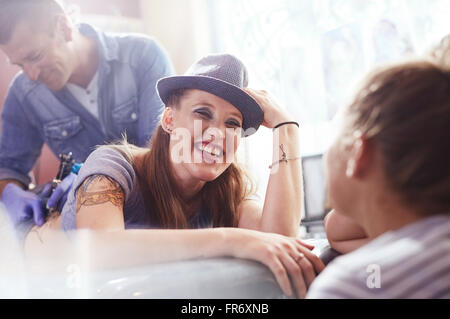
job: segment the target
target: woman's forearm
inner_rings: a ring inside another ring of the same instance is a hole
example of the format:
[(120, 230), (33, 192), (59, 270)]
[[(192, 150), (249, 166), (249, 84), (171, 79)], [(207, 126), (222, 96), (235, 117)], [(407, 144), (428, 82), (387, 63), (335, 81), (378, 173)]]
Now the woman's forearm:
[[(301, 216), (303, 192), (302, 181), (302, 172), (300, 156), (299, 139), (299, 129), (296, 125), (288, 124), (275, 129), (273, 141), (273, 162), (266, 193), (261, 223), (261, 230), (265, 231), (274, 232), (288, 236), (296, 236), (300, 224)], [(284, 153), (288, 161), (286, 162), (280, 161)]]
[[(114, 265), (124, 266), (168, 262), (180, 260), (204, 258), (212, 258), (222, 256), (228, 256), (232, 254), (230, 243), (230, 233), (220, 228), (214, 229), (176, 230), (126, 230), (118, 232), (96, 232), (93, 244), (96, 250), (107, 246), (111, 249), (104, 251), (90, 251), (95, 255), (97, 265), (109, 265), (112, 261)], [(120, 258), (114, 256), (117, 252)]]
[(298, 297), (303, 297), (306, 293), (306, 283), (310, 285), (315, 276), (323, 270), (324, 266), (318, 257), (311, 252), (309, 247), (295, 238), (290, 238), (278, 235), (236, 228), (217, 228), (213, 229), (177, 230), (159, 230), (151, 229), (107, 231), (101, 230), (78, 230), (70, 234), (59, 231), (47, 231), (38, 243), (32, 238), (27, 238), (26, 249), (27, 264), (33, 272), (48, 274), (65, 273), (78, 269), (87, 273), (95, 271), (121, 267), (131, 267), (182, 260), (226, 256), (248, 259), (260, 262), (269, 267), (286, 295), (291, 296), (294, 292), (294, 286)]
[(70, 264), (78, 264), (91, 269), (98, 269), (135, 266), (154, 263), (158, 263), (197, 258), (208, 258), (233, 255), (231, 230), (217, 229), (185, 230), (124, 230), (116, 231), (80, 230), (67, 234), (61, 231), (47, 230), (41, 233), (39, 238), (28, 236), (25, 247), (25, 254), (31, 267), (37, 270), (51, 271), (62, 270)]

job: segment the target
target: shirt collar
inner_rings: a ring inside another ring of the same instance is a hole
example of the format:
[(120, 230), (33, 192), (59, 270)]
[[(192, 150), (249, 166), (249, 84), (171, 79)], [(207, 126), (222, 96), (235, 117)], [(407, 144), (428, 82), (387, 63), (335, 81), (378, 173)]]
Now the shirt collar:
[(90, 25), (85, 23), (78, 24), (78, 26), (80, 33), (87, 37), (95, 38), (99, 49), (99, 53), (101, 61), (104, 65), (107, 72), (109, 73), (110, 69), (108, 62), (118, 60), (119, 54), (119, 48), (117, 43), (113, 38), (107, 37), (105, 33)]

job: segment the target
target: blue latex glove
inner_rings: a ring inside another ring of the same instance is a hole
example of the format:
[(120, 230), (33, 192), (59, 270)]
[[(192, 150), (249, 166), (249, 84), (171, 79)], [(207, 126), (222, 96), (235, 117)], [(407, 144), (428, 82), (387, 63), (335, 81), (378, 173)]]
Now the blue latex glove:
[(48, 198), (47, 206), (49, 209), (54, 208), (52, 209), (57, 209), (57, 211), (61, 212), (64, 205), (67, 199), (67, 197), (77, 176), (76, 174), (72, 172), (62, 180), (59, 184), (55, 189), (49, 199)]
[[(45, 221), (45, 214), (43, 210), (41, 197), (31, 192), (24, 190), (14, 183), (10, 183), (5, 186), (2, 195), (2, 200), (8, 215), (14, 226), (17, 226), (19, 223), (32, 218), (38, 226), (42, 226)], [(49, 184), (45, 186), (40, 195), (43, 197), (49, 196), (51, 192), (51, 185)]]

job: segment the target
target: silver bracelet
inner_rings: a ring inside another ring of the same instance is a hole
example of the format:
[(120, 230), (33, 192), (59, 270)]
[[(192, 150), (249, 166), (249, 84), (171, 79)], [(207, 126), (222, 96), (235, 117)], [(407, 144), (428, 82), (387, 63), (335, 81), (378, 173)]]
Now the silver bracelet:
[(301, 157), (289, 158), (287, 158), (287, 156), (283, 148), (283, 144), (281, 144), (280, 147), (282, 154), (281, 159), (277, 161), (272, 163), (269, 167), (271, 170), (274, 165), (278, 165), (280, 162), (284, 162), (288, 163), (288, 161), (292, 161), (296, 160), (301, 159)]

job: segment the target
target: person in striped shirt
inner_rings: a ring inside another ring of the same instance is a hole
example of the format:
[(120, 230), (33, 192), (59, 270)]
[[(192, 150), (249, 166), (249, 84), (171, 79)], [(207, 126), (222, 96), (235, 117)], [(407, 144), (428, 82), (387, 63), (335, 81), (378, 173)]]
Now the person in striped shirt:
[(340, 113), (340, 131), (326, 155), (327, 174), (331, 204), (334, 210), (328, 214), (325, 223), (328, 239), (332, 247), (343, 254), (332, 261), (311, 285), (306, 298), (450, 298), (450, 65), (436, 60), (425, 58), (381, 68), (370, 74), (350, 105)]

